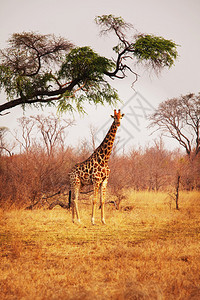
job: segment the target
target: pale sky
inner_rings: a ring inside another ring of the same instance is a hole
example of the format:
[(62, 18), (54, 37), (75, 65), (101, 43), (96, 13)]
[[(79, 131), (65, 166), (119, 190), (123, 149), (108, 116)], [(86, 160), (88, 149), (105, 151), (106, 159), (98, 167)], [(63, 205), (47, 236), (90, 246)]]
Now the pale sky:
[[(132, 90), (131, 83), (134, 79), (131, 75), (124, 80), (114, 80), (113, 85), (118, 91), (120, 96), (124, 103), (123, 111), (127, 116), (122, 122), (122, 127), (119, 135), (125, 147), (144, 145), (150, 142), (156, 136), (150, 136), (150, 132), (147, 128), (146, 114), (151, 113), (162, 101), (192, 92), (197, 94), (200, 90), (200, 61), (199, 57), (200, 47), (200, 16), (200, 0), (139, 0), (126, 0), (122, 1), (116, 0), (83, 0), (76, 0), (72, 1), (64, 0), (0, 0), (0, 26), (1, 30), (0, 41), (0, 49), (6, 47), (6, 42), (13, 33), (27, 31), (36, 31), (43, 34), (51, 33), (65, 37), (78, 46), (91, 46), (96, 52), (109, 58), (114, 57), (112, 50), (117, 41), (114, 36), (104, 37), (99, 37), (99, 29), (94, 22), (95, 15), (110, 14), (123, 17), (125, 21), (133, 24), (139, 32), (152, 34), (174, 40), (178, 45), (179, 58), (170, 70), (164, 70), (159, 77), (148, 72), (140, 67), (138, 71), (140, 77)], [(109, 125), (109, 117), (112, 112), (112, 108), (99, 106), (95, 108), (88, 105), (87, 110), (88, 115), (81, 119), (79, 115), (75, 115), (77, 125), (71, 129), (68, 137), (70, 145), (74, 145), (84, 137), (88, 138), (90, 124), (94, 125), (98, 130), (98, 141), (102, 139)], [(12, 128), (16, 127), (16, 120), (23, 115), (23, 110), (19, 107), (11, 110), (9, 115), (2, 117), (0, 125)], [(28, 109), (24, 114), (27, 116), (42, 113), (41, 111)], [(172, 140), (166, 140), (167, 147), (171, 146)], [(0, 104), (6, 100), (0, 95)], [(64, 118), (70, 118), (69, 114), (65, 114)], [(119, 107), (123, 107), (120, 103)]]

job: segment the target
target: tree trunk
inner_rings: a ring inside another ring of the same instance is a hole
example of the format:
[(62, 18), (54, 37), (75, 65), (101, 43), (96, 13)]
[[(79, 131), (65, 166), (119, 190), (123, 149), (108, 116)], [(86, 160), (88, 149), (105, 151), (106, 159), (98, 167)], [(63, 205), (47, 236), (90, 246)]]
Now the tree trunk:
[(176, 205), (176, 209), (179, 210), (179, 202), (178, 204), (179, 198), (179, 192), (180, 180), (180, 176), (179, 174), (177, 178), (176, 189), (176, 195), (175, 193), (176, 199), (175, 197)]

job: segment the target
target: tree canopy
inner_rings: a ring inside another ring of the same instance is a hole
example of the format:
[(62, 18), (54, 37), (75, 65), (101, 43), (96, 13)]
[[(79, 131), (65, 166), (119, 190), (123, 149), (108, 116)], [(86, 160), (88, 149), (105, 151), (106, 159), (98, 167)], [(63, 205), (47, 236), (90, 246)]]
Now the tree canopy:
[(171, 67), (177, 57), (177, 45), (173, 41), (151, 35), (137, 34), (128, 39), (128, 33), (133, 29), (132, 25), (126, 22), (120, 17), (116, 17), (112, 15), (105, 15), (96, 17), (95, 22), (101, 29), (100, 34), (107, 34), (114, 33), (117, 38), (117, 44), (113, 48), (116, 58), (112, 59), (101, 56), (89, 47), (76, 47), (69, 41), (64, 38), (51, 35), (43, 35), (38, 33), (30, 32), (14, 33), (8, 41), (8, 48), (0, 51), (0, 89), (6, 93), (7, 97), (7, 101), (0, 105), (0, 113), (19, 105), (25, 106), (28, 105), (56, 105), (59, 111), (72, 110), (84, 111), (84, 102), (88, 101), (95, 104), (99, 103), (103, 104), (106, 103), (113, 104), (119, 99), (117, 92), (109, 83), (109, 79), (124, 79), (130, 71), (135, 76), (134, 83), (137, 79), (137, 73), (132, 69), (131, 65), (132, 59), (136, 63), (144, 63), (145, 67), (150, 65), (156, 72), (160, 71), (165, 67)]

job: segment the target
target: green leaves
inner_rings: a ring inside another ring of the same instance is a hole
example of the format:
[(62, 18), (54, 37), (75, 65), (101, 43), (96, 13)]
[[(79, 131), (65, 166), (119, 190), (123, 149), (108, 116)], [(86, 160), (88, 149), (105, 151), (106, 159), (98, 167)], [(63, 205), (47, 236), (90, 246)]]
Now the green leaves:
[(15, 97), (21, 97), (25, 99), (31, 98), (34, 97), (35, 90), (36, 91), (40, 92), (48, 89), (49, 84), (52, 79), (51, 77), (51, 73), (38, 74), (33, 77), (24, 76), (19, 73), (15, 72), (12, 71), (10, 67), (7, 67), (1, 64), (0, 69), (0, 87), (4, 89), (8, 97), (8, 98), (12, 99)]
[(0, 65), (0, 89), (4, 89), (5, 93), (6, 93), (8, 98), (10, 97), (11, 99), (15, 94), (15, 90), (13, 88), (13, 84), (14, 74), (10, 69), (10, 68), (3, 65)]
[(176, 59), (178, 54), (176, 49), (177, 45), (172, 41), (171, 40), (167, 40), (161, 37), (157, 37), (152, 35), (139, 35), (136, 40), (136, 42), (132, 44), (133, 50), (133, 54), (139, 61), (143, 61), (148, 62), (152, 65), (153, 68), (161, 68), (166, 67), (164, 66), (171, 67), (174, 63), (175, 59)]
[(59, 102), (59, 111), (61, 112), (67, 109), (73, 110), (77, 110), (82, 113), (84, 110), (84, 104), (86, 101), (92, 104), (103, 104), (106, 102), (111, 105), (115, 103), (119, 98), (115, 89), (112, 88), (105, 78), (105, 73), (111, 70), (115, 65), (112, 61), (104, 57), (100, 56), (96, 53), (89, 47), (78, 47), (70, 51), (70, 53), (66, 56), (65, 61), (62, 65), (60, 70), (58, 73), (58, 80), (64, 80), (70, 82), (77, 81), (77, 85), (71, 90), (64, 93), (62, 98)]
[(131, 34), (135, 38), (129, 38), (127, 34), (127, 30), (133, 29), (132, 25), (126, 22), (120, 17), (116, 17), (110, 14), (110, 15), (97, 16), (95, 20), (98, 26), (99, 25), (101, 29), (100, 34), (107, 34), (113, 32), (117, 36), (118, 40), (117, 45), (113, 46), (113, 50), (116, 54), (116, 69), (112, 72), (107, 72), (107, 75), (113, 78), (115, 77), (122, 79), (126, 77), (127, 70), (128, 71), (132, 72), (136, 77), (134, 82), (137, 81), (138, 76), (130, 66), (129, 62), (134, 59), (136, 63), (144, 63), (145, 67), (151, 66), (156, 72), (161, 71), (165, 67), (171, 67), (177, 57), (177, 45), (171, 40), (167, 40), (161, 37), (157, 37), (152, 35), (146, 35), (142, 34), (138, 35)]
[(6, 92), (9, 103), (0, 104), (0, 113), (5, 110), (20, 105), (33, 104), (46, 105), (58, 104), (59, 111), (71, 110), (76, 109), (82, 113), (84, 110), (84, 103), (87, 101), (93, 104), (102, 104), (107, 103), (111, 105), (115, 103), (119, 100), (116, 90), (112, 88), (109, 83), (109, 79), (123, 79), (127, 77), (128, 71), (135, 76), (134, 82), (137, 81), (138, 76), (132, 68), (132, 59), (137, 63), (144, 62), (147, 66), (151, 65), (153, 69), (159, 71), (164, 67), (171, 67), (177, 57), (176, 45), (173, 41), (151, 35), (134, 35), (134, 38), (129, 39), (126, 32), (134, 27), (120, 17), (116, 17), (110, 14), (96, 17), (95, 21), (101, 28), (101, 34), (114, 33), (118, 40), (116, 44), (113, 48), (116, 58), (111, 60), (96, 53), (89, 47), (79, 47), (73, 48), (73, 44), (66, 39), (52, 35), (44, 35), (32, 32), (25, 32), (13, 34), (9, 41), (9, 47), (0, 52), (1, 63), (0, 66), (0, 87)]
[(69, 55), (66, 55), (65, 62), (63, 63), (59, 72), (59, 78), (64, 78), (68, 80), (73, 80), (78, 78), (84, 82), (85, 80), (94, 82), (92, 81), (102, 80), (105, 72), (110, 70), (116, 65), (112, 61), (104, 57), (100, 56), (96, 53), (89, 47), (78, 47), (70, 51)]

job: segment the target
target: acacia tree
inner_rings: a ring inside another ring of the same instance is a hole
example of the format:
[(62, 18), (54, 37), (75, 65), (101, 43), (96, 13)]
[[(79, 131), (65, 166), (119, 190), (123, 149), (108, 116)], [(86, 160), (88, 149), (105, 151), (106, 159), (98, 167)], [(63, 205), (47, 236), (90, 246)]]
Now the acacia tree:
[(116, 90), (112, 88), (108, 81), (111, 78), (123, 79), (127, 76), (127, 72), (131, 72), (136, 76), (135, 80), (137, 80), (137, 75), (131, 67), (132, 59), (136, 63), (144, 63), (151, 66), (155, 71), (159, 71), (163, 68), (172, 66), (177, 56), (177, 46), (173, 41), (151, 35), (137, 34), (129, 39), (127, 33), (132, 29), (132, 25), (126, 22), (120, 17), (115, 17), (111, 15), (96, 16), (95, 22), (101, 27), (101, 34), (115, 33), (117, 40), (117, 44), (112, 48), (115, 53), (116, 59), (112, 60), (102, 56), (93, 51), (90, 47), (76, 47), (66, 39), (52, 35), (44, 35), (32, 32), (14, 33), (8, 41), (8, 47), (0, 52), (1, 63), (0, 66), (0, 88), (6, 93), (8, 101), (0, 105), (0, 113), (19, 105), (51, 105), (55, 104), (60, 111), (71, 110), (75, 107), (79, 111), (84, 111), (84, 101), (88, 101), (95, 104), (99, 103), (104, 104), (105, 102), (112, 104), (118, 100), (118, 96)]
[(200, 150), (200, 95), (188, 94), (189, 95), (182, 96), (178, 98), (174, 98), (161, 103), (158, 108), (150, 117), (151, 122), (150, 127), (155, 126), (160, 130), (166, 135), (178, 141), (181, 146), (185, 149), (188, 156), (191, 157), (192, 152), (196, 157)]

